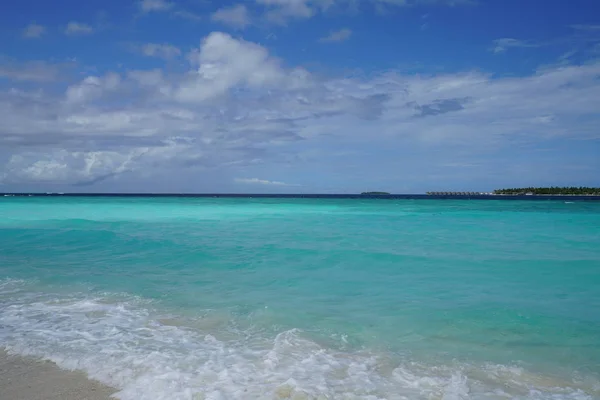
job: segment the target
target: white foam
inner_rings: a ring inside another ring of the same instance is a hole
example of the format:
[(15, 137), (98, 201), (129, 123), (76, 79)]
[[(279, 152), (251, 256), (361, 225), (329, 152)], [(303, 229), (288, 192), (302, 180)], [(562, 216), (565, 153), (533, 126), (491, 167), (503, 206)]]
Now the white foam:
[(13, 353), (42, 357), (53, 361), (63, 368), (83, 370), (91, 377), (120, 389), (116, 396), (123, 400), (201, 399), (208, 400), (253, 399), (359, 399), (366, 400), (433, 399), (448, 400), (517, 398), (521, 399), (588, 400), (600, 397), (599, 388), (568, 381), (558, 381), (528, 373), (519, 368), (503, 366), (427, 365), (415, 362), (392, 363), (392, 356), (365, 351), (344, 352), (322, 347), (307, 338), (298, 330), (288, 330), (271, 337), (246, 331), (225, 330), (224, 323), (196, 321), (193, 328), (179, 317), (161, 315), (147, 303), (134, 298), (90, 297), (83, 295), (52, 295), (30, 291), (23, 282), (0, 281), (0, 343)]

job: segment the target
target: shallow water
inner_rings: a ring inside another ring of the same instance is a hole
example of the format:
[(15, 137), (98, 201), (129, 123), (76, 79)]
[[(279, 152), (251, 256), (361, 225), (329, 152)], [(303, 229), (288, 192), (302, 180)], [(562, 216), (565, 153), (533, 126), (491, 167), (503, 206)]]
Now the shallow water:
[(101, 381), (119, 387), (121, 399), (270, 399), (274, 398), (367, 399), (600, 399), (600, 202), (526, 201), (303, 199), (117, 198), (10, 197), (0, 199), (0, 343), (13, 352), (47, 357), (65, 368), (82, 369)]

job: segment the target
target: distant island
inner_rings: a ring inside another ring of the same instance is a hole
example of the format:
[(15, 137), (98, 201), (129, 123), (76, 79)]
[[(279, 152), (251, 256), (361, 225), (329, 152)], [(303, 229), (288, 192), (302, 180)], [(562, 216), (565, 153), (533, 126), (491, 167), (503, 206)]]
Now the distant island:
[(491, 192), (427, 192), (426, 195), (437, 196), (492, 196), (496, 195), (515, 196), (600, 196), (600, 188), (586, 187), (526, 187), (524, 188), (512, 188), (498, 189)]
[(378, 191), (372, 191), (370, 192), (363, 192), (360, 194), (365, 195), (391, 195), (391, 193)]
[(528, 187), (526, 188), (510, 188), (494, 190), (493, 194), (500, 195), (589, 195), (600, 196), (600, 188), (586, 187)]

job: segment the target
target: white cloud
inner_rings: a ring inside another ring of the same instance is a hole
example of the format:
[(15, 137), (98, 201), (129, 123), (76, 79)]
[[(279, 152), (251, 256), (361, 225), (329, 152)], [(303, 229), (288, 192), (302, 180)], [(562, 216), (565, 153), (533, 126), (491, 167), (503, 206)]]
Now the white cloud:
[(302, 19), (312, 17), (316, 12), (318, 8), (309, 0), (257, 0), (257, 3), (266, 7), (268, 9), (265, 13), (266, 18), (272, 22), (282, 24), (286, 23), (287, 19), (292, 18)]
[(214, 32), (204, 39), (199, 49), (192, 52), (188, 58), (197, 69), (188, 74), (186, 78), (176, 91), (176, 98), (181, 101), (188, 102), (195, 102), (208, 100), (225, 94), (234, 87), (260, 88), (274, 87), (283, 83), (287, 73), (281, 68), (279, 60), (270, 56), (266, 48), (253, 43), (235, 39), (224, 33)]
[(205, 18), (201, 15), (185, 10), (177, 10), (172, 13), (174, 16), (193, 21), (200, 21), (204, 19)]
[(137, 70), (129, 71), (128, 74), (129, 78), (135, 81), (140, 84), (141, 87), (146, 86), (155, 87), (161, 85), (164, 81), (164, 77), (161, 69), (156, 69), (154, 70)]
[(94, 180), (104, 177), (112, 176), (129, 170), (129, 165), (135, 155), (107, 151), (85, 152), (69, 152), (65, 150), (59, 150), (48, 154), (39, 154), (32, 152), (27, 152), (12, 156), (6, 167), (5, 178), (9, 181), (20, 180), (34, 182), (59, 183), (64, 182), (80, 183)]
[(477, 5), (479, 1), (475, 0), (373, 0), (371, 1), (377, 5), (387, 5), (399, 7), (405, 7), (428, 6), (446, 6), (453, 7), (458, 6)]
[(285, 24), (291, 19), (303, 19), (310, 18), (321, 12), (326, 12), (333, 9), (350, 11), (365, 6), (375, 10), (381, 13), (386, 13), (392, 10), (406, 7), (427, 6), (453, 6), (472, 5), (477, 4), (477, 0), (372, 0), (360, 2), (355, 0), (255, 0), (258, 5), (264, 7), (264, 16), (268, 21), (279, 24)]
[(255, 178), (236, 178), (234, 181), (237, 183), (246, 184), (261, 185), (282, 186), (298, 186), (300, 185), (294, 184), (290, 184), (278, 181), (273, 181)]
[(144, 55), (151, 57), (157, 57), (165, 59), (171, 59), (176, 57), (180, 55), (181, 53), (180, 49), (172, 45), (164, 44), (149, 43), (142, 46), (141, 50)]
[(479, 2), (475, 0), (374, 0), (377, 2), (391, 4), (399, 6), (420, 6), (435, 5), (448, 6), (452, 7), (454, 6), (471, 5), (475, 5)]
[(516, 39), (512, 38), (502, 38), (494, 40), (494, 45), (491, 49), (492, 52), (497, 54), (505, 52), (508, 48), (528, 48), (539, 47), (540, 45), (538, 44)]
[(177, 138), (167, 138), (161, 142), (160, 146), (127, 148), (112, 150), (88, 151), (69, 151), (60, 149), (45, 153), (28, 151), (12, 156), (5, 167), (5, 173), (0, 176), (0, 182), (5, 182), (25, 181), (39, 183), (67, 183), (84, 185), (89, 184), (130, 172), (143, 172), (157, 163), (164, 167), (174, 160), (183, 160), (190, 162), (202, 155), (200, 150), (190, 151), (190, 144)]
[(332, 32), (327, 36), (320, 39), (321, 42), (339, 42), (344, 41), (350, 38), (353, 32), (349, 29), (345, 28), (337, 31)]
[(247, 27), (251, 23), (251, 19), (248, 11), (247, 6), (240, 4), (234, 6), (220, 9), (215, 12), (210, 16), (213, 21), (219, 22), (234, 28), (243, 29)]
[(173, 6), (173, 3), (162, 0), (141, 0), (139, 4), (140, 8), (143, 12), (157, 12), (170, 10)]
[[(0, 62), (12, 88), (0, 90), (0, 152), (8, 161), (2, 169), (4, 182), (38, 182), (89, 183), (129, 174), (153, 174), (168, 170), (178, 176), (184, 171), (231, 169), (231, 176), (261, 176), (252, 167), (262, 165), (273, 168), (283, 165), (314, 169), (318, 159), (329, 164), (334, 152), (355, 151), (348, 168), (337, 165), (339, 173), (354, 173), (351, 166), (366, 167), (360, 163), (362, 149), (444, 149), (438, 160), (444, 164), (455, 162), (447, 149), (458, 146), (462, 152), (479, 156), (492, 149), (508, 149), (521, 141), (534, 142), (554, 138), (579, 139), (598, 138), (600, 91), (600, 63), (548, 67), (528, 76), (497, 78), (478, 72), (455, 73), (432, 75), (407, 75), (396, 71), (368, 76), (317, 77), (300, 68), (288, 68), (261, 46), (216, 31), (205, 38), (198, 49), (188, 54), (189, 68), (181, 73), (156, 69), (92, 75), (71, 84), (60, 94), (55, 94), (54, 86), (18, 89), (20, 79), (42, 80), (44, 66), (28, 69), (13, 61), (9, 70)], [(321, 156), (310, 156), (313, 149), (322, 149)], [(267, 180), (245, 178), (256, 184)]]
[(109, 73), (103, 77), (91, 76), (87, 77), (77, 84), (68, 87), (66, 93), (66, 101), (70, 104), (78, 104), (85, 103), (100, 97), (107, 93), (107, 92), (116, 90), (119, 86), (120, 82), (120, 75), (113, 73)]
[(20, 81), (45, 82), (53, 81), (58, 77), (60, 67), (61, 66), (40, 61), (33, 61), (22, 63), (17, 62), (11, 58), (0, 57), (0, 76), (11, 80)]
[(37, 24), (35, 23), (31, 23), (24, 29), (23, 33), (23, 37), (28, 38), (38, 38), (45, 34), (46, 32), (46, 28), (42, 25)]
[(532, 48), (551, 47), (560, 48), (565, 56), (558, 62), (562, 62), (576, 54), (593, 55), (593, 48), (596, 44), (600, 44), (600, 25), (570, 25), (572, 31), (565, 35), (547, 39), (543, 41), (531, 40), (523, 40), (512, 38), (502, 38), (494, 40), (493, 45), (489, 50), (497, 54), (505, 52), (512, 48)]
[(145, 14), (154, 13), (166, 13), (171, 16), (177, 17), (193, 21), (200, 21), (204, 19), (203, 16), (180, 7), (180, 2), (173, 2), (165, 0), (139, 0), (138, 5), (141, 12)]
[(578, 30), (590, 32), (599, 32), (600, 30), (600, 25), (584, 24), (578, 24), (570, 26), (573, 28), (573, 29)]
[(83, 35), (90, 34), (93, 32), (93, 28), (89, 25), (88, 24), (72, 21), (70, 22), (69, 22), (65, 30), (65, 34), (70, 35)]

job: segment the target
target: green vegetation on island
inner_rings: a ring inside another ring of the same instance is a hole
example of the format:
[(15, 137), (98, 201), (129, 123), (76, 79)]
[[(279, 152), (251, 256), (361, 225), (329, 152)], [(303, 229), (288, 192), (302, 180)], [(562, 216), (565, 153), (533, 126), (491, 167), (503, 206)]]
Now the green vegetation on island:
[(584, 187), (529, 187), (525, 188), (509, 188), (496, 190), (492, 193), (499, 195), (600, 195), (600, 188)]
[(365, 195), (389, 195), (392, 193), (377, 191), (372, 191), (370, 192), (363, 192), (360, 194)]

